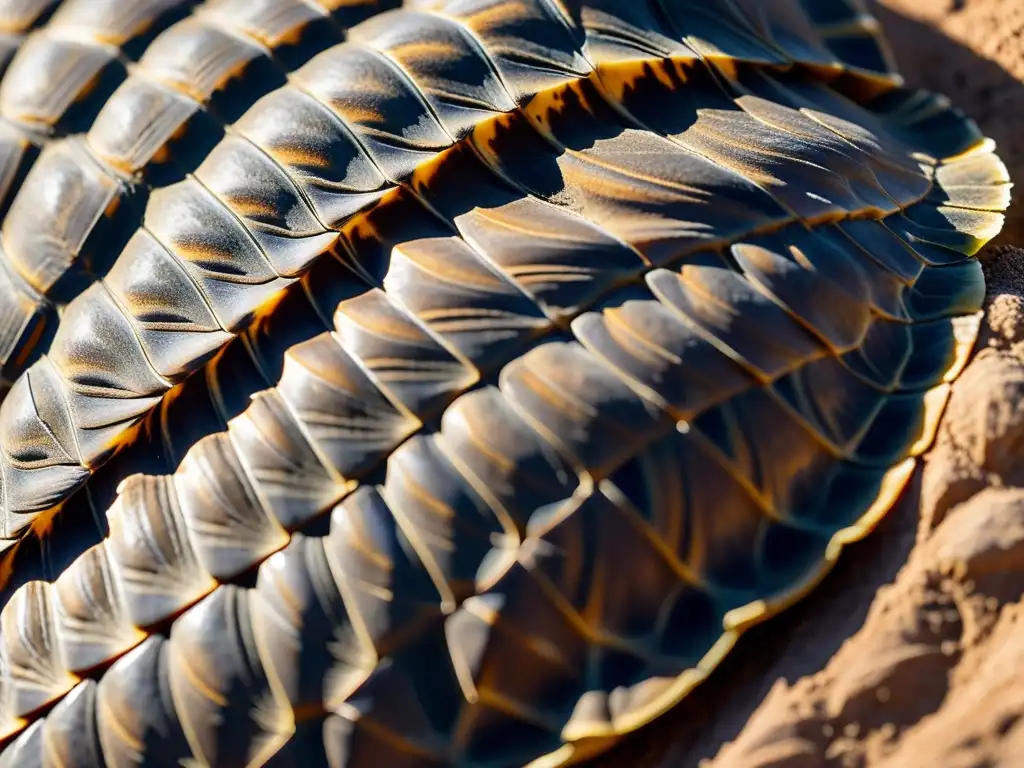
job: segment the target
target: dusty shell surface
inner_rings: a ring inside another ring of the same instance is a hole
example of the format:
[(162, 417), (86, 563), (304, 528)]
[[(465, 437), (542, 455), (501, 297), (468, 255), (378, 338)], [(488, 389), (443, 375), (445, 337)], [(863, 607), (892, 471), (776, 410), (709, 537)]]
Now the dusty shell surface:
[(1024, 686), (1024, 464), (1019, 459), (1024, 441), (1024, 251), (998, 247), (988, 253), (989, 302), (978, 353), (954, 387), (939, 438), (912, 490), (871, 539), (854, 549), (823, 588), (787, 617), (790, 628), (767, 627), (742, 648), (737, 661), (705, 690), (704, 707), (690, 706), (662, 724), (664, 740), (626, 744), (656, 766), (692, 765), (707, 759), (708, 768), (809, 768), (813, 766), (1012, 765), (1024, 757)]
[[(894, 502), (933, 435), (942, 406), (975, 338), (985, 289), (976, 251), (997, 231), (1009, 195), (1004, 167), (975, 129), (938, 96), (896, 87), (874, 25), (855, 0), (808, 0), (803, 22), (796, 0), (773, 3), (676, 0), (637, 22), (631, 0), (585, 0), (579, 18), (544, 0), (455, 0), (434, 14), (398, 9), (350, 26), (343, 0), (218, 0), (192, 8), (193, 0), (68, 0), (17, 49), (0, 86), (0, 117), (40, 145), (11, 181), (0, 263), (0, 426), (0, 713), (1, 764), (33, 765), (54, 754), (114, 764), (476, 766), (573, 764), (662, 714), (722, 659), (740, 633), (803, 596), (835, 561), (839, 547), (868, 533)], [(61, 79), (44, 62), (87, 59), (91, 68)]]
[[(956, 384), (935, 447), (903, 500), (870, 539), (854, 547), (823, 587), (788, 614), (748, 637), (729, 666), (694, 699), (608, 760), (607, 765), (620, 765), (627, 754), (641, 765), (669, 767), (699, 765), (703, 768), (902, 768), (906, 766), (1016, 766), (1024, 763), (1024, 371), (1024, 250), (1002, 245), (984, 254), (988, 294), (985, 320), (975, 356)], [(1024, 6), (1017, 0), (885, 0), (869, 3), (892, 41), (895, 55), (908, 83), (948, 94), (995, 139), (1017, 185), (999, 244), (1024, 243)]]
[(1024, 755), (1024, 467), (1021, 457), (1024, 444), (1024, 250), (996, 246), (984, 256), (990, 295), (977, 353), (955, 385), (937, 441), (905, 497), (870, 539), (852, 548), (823, 587), (789, 613), (748, 636), (731, 661), (700, 693), (600, 763), (669, 767), (699, 765), (703, 768), (815, 768), (819, 766), (897, 768), (922, 765), (967, 766), (1020, 765)]
[(961, 766), (1019, 764), (1024, 754), (1024, 687), (1024, 601), (1024, 464), (1020, 459), (1024, 428), (1024, 251), (998, 248), (989, 254), (990, 303), (980, 350), (955, 387), (938, 441), (923, 469), (919, 504), (906, 503), (902, 518), (917, 505), (919, 523), (914, 548), (893, 582), (880, 590), (863, 625), (818, 674), (775, 687), (739, 734), (712, 762), (712, 766), (895, 766), (928, 765)]
[[(635, 27), (632, 2), (585, 2), (578, 23), (548, 2), (455, 0), (442, 15), (396, 10), (346, 30), (344, 0), (221, 0), (193, 8), (193, 0), (68, 0), (17, 50), (0, 87), (0, 115), (21, 171), (11, 174), (0, 276), (0, 387), (11, 386), (0, 412), (0, 583), (0, 739), (10, 739), (0, 764), (32, 765), (58, 753), (60, 762), (402, 766), (564, 764), (657, 717), (720, 660), (741, 630), (803, 596), (846, 543), (867, 533), (894, 501), (931, 438), (953, 377), (973, 343), (985, 290), (975, 252), (997, 229), (1008, 196), (1004, 167), (945, 101), (905, 89), (875, 93), (891, 73), (858, 0), (804, 0), (826, 39), (869, 56), (833, 59), (792, 1), (675, 2)], [(899, 701), (882, 660), (912, 678), (936, 657), (954, 657), (966, 624), (953, 599), (924, 590), (927, 606), (849, 682), (850, 662), (787, 709), (827, 736), (827, 747), (758, 715), (732, 748), (741, 764), (834, 752), (835, 721), (849, 740), (870, 731), (874, 700)], [(864, 613), (833, 597), (808, 632), (770, 624), (747, 648), (802, 642), (788, 680), (819, 669)], [(845, 572), (865, 599), (905, 561), (859, 550)], [(732, 694), (777, 678), (757, 654), (714, 684)], [(967, 471), (947, 488), (923, 478), (932, 526), (977, 476)], [(677, 12), (698, 49), (723, 59), (728, 91), (670, 28)], [(720, 742), (742, 708), (731, 705), (712, 717)], [(809, 67), (777, 76), (761, 68), (793, 62)], [(85, 63), (55, 78), (47, 61)], [(854, 104), (826, 96), (847, 81)], [(711, 713), (714, 687), (693, 704)], [(956, 456), (988, 455), (971, 441)], [(39, 9), (53, 0), (6, 0)]]

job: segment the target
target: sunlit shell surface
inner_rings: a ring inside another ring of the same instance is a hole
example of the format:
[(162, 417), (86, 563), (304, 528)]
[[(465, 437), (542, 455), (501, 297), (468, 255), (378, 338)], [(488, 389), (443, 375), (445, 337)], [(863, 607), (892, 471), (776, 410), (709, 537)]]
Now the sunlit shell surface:
[(589, 758), (674, 705), (714, 668), (745, 628), (796, 601), (890, 508), (931, 439), (950, 386), (974, 344), (985, 286), (975, 252), (999, 230), (1010, 182), (990, 143), (942, 98), (902, 87), (875, 22), (855, 0), (443, 0), (396, 7), (387, 0), (0, 0), (0, 574), (0, 766), (343, 766), (350, 768), (561, 766)]

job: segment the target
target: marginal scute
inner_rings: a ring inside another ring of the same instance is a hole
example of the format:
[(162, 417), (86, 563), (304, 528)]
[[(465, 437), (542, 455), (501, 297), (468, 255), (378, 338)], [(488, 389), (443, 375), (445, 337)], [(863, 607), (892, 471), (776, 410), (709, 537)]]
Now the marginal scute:
[(925, 270), (907, 296), (908, 309), (915, 318), (922, 321), (971, 313), (980, 309), (985, 295), (984, 277), (980, 263), (976, 260), (967, 260), (941, 268), (932, 267)]
[(578, 765), (663, 713), (705, 680), (745, 630), (797, 601), (892, 507), (933, 438), (953, 382), (978, 338), (985, 287), (977, 251), (1000, 227), (1011, 183), (990, 142), (944, 98), (902, 87), (876, 23), (855, 0), (411, 0), (62, 0), (0, 0), (0, 627), (0, 764), (165, 765), (170, 764), (427, 768)]
[(901, 388), (912, 391), (934, 386), (940, 381), (953, 382), (966, 365), (975, 343), (983, 314), (980, 310), (968, 315), (915, 324), (911, 330), (915, 353), (909, 364), (901, 374)]

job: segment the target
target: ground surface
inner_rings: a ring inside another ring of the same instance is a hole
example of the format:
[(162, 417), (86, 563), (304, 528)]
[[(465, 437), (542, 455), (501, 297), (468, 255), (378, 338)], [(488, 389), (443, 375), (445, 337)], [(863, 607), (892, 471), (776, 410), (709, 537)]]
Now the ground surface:
[[(705, 768), (964, 768), (1024, 765), (1024, 251), (995, 246), (983, 254), (989, 283), (988, 311), (976, 355), (955, 386), (937, 442), (904, 499), (868, 540), (847, 549), (837, 569), (809, 599), (746, 636), (724, 665), (681, 706), (604, 758), (601, 767)], [(994, 138), (1018, 185), (1006, 227), (996, 244), (1024, 243), (1024, 2), (1020, 0), (887, 0), (873, 7), (889, 33), (897, 60), (909, 83), (947, 93)]]

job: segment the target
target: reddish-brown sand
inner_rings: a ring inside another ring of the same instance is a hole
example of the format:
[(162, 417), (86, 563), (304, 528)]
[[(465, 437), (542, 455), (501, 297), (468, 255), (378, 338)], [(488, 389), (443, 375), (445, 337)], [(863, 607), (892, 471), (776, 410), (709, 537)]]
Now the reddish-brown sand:
[(1006, 246), (1024, 243), (1024, 0), (880, 0), (872, 8), (884, 25), (907, 83), (946, 93), (993, 137), (1018, 186), (1003, 234), (983, 255), (989, 286), (987, 314), (975, 357), (955, 384), (937, 440), (902, 500), (870, 537), (845, 551), (836, 569), (813, 594), (790, 610), (747, 634), (723, 665), (682, 704), (596, 763), (606, 768), (981, 768), (1024, 766), (1024, 252)]

